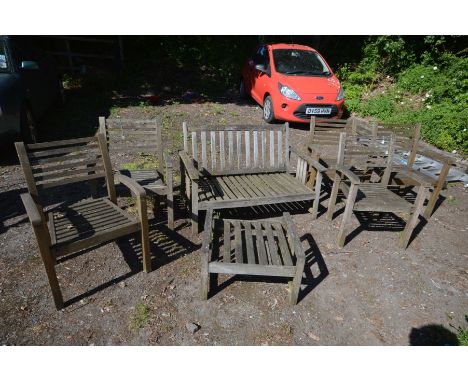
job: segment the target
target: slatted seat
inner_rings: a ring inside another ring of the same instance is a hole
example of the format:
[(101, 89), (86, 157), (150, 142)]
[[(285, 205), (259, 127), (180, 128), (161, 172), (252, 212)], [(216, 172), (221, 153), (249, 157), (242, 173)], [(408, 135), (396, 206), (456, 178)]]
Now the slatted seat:
[[(52, 292), (56, 308), (61, 309), (64, 303), (55, 268), (57, 258), (102, 244), (135, 232), (141, 231), (143, 262), (143, 269), (148, 272), (151, 268), (145, 190), (131, 179), (120, 174), (113, 175), (104, 135), (98, 134), (94, 137), (29, 144), (25, 145), (22, 141), (15, 144), (20, 162), (26, 181), (29, 193), (23, 193), (21, 197), (28, 216), (32, 224)], [(90, 182), (92, 186), (97, 179), (103, 179), (107, 187), (107, 197), (72, 203), (65, 192), (59, 192), (56, 187), (82, 182)], [(139, 216), (132, 215), (117, 205), (117, 197), (114, 181), (124, 184), (135, 197)], [(41, 196), (55, 188), (54, 196), (61, 197), (59, 206), (45, 213)]]
[(358, 211), (388, 212), (390, 210), (395, 213), (408, 213), (412, 212), (414, 205), (392, 191), (383, 185), (367, 184), (360, 184), (353, 209), (353, 210)]
[[(340, 136), (337, 164), (334, 169), (335, 173), (327, 214), (327, 219), (332, 220), (338, 191), (342, 190), (346, 197), (346, 205), (337, 240), (338, 247), (343, 247), (345, 243), (347, 226), (353, 211), (404, 213), (410, 214), (403, 233), (400, 238), (400, 247), (406, 248), (412, 232), (415, 227), (423, 206), (428, 186), (422, 178), (410, 172), (407, 175), (412, 177), (419, 185), (417, 196), (414, 204), (407, 201), (388, 188), (391, 174), (394, 149), (394, 137), (393, 133), (378, 136), (374, 134), (369, 136), (355, 135), (348, 136), (342, 132)], [(374, 175), (380, 181), (371, 181)]]
[(128, 170), (117, 167), (119, 172), (139, 183), (147, 192), (153, 194), (156, 210), (159, 203), (159, 199), (161, 196), (165, 197), (167, 202), (168, 224), (169, 228), (174, 228), (173, 179), (173, 167), (171, 155), (164, 153), (161, 128), (155, 120), (145, 120), (123, 119), (117, 118), (111, 119), (103, 117), (99, 117), (100, 132), (106, 137), (109, 152), (115, 156), (125, 156), (133, 160), (138, 156), (141, 160), (141, 155), (149, 156), (154, 163), (154, 169), (146, 169)]
[(86, 247), (88, 242), (93, 243), (97, 239), (111, 240), (140, 230), (140, 222), (136, 216), (130, 214), (119, 208), (107, 198), (98, 199), (88, 200), (62, 207), (54, 211), (49, 213), (49, 224), (52, 248), (55, 252), (62, 253), (70, 252), (71, 246)]
[(296, 232), (290, 214), (285, 212), (282, 218), (275, 220), (254, 221), (227, 219), (213, 219), (213, 213), (210, 208), (207, 212), (202, 248), (202, 298), (206, 299), (208, 295), (210, 274), (232, 274), (286, 277), (293, 278), (290, 297), (290, 301), (292, 305), (296, 304), (305, 263), (305, 254)]
[[(182, 191), (191, 201), (192, 228), (194, 234), (198, 234), (198, 211), (210, 208), (232, 208), (301, 201), (313, 200), (312, 215), (316, 218), (319, 203), (323, 166), (308, 155), (289, 145), (289, 127), (287, 123), (282, 126), (265, 125), (261, 126), (252, 125), (234, 126), (210, 126), (189, 130), (185, 122), (183, 126), (184, 142), (184, 150), (179, 153), (181, 162), (181, 181)], [(315, 169), (317, 182), (313, 186), (306, 185), (311, 169)], [(290, 163), (291, 152), (297, 156), (297, 164), (294, 176)]]
[(286, 173), (262, 173), (260, 174), (230, 175), (208, 177), (200, 180), (199, 185), (199, 200), (198, 204), (200, 209), (206, 209), (210, 206), (214, 208), (221, 206), (225, 208), (229, 207), (233, 208), (242, 207), (253, 198), (255, 198), (256, 205), (270, 204), (273, 198), (279, 203), (282, 199), (286, 202), (309, 200), (313, 200), (314, 196), (308, 187), (297, 181), (295, 177)]

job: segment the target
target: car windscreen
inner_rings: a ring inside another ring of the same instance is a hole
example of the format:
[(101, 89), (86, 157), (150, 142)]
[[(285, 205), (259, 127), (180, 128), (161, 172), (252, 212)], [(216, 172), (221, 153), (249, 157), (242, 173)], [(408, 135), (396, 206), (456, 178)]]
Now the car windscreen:
[(315, 52), (306, 50), (294, 49), (275, 49), (273, 52), (273, 58), (276, 71), (282, 74), (289, 75), (314, 76), (328, 76), (331, 74), (328, 67), (321, 57)]
[(0, 41), (0, 72), (8, 72), (9, 70), (5, 44), (3, 41)]

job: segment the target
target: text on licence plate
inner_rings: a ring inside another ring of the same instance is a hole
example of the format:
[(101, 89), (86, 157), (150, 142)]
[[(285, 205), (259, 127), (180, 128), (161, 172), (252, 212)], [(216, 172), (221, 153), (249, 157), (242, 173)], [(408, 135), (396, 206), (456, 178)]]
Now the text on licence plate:
[(307, 108), (306, 109), (306, 114), (330, 114), (331, 112), (331, 108), (317, 108), (309, 107)]

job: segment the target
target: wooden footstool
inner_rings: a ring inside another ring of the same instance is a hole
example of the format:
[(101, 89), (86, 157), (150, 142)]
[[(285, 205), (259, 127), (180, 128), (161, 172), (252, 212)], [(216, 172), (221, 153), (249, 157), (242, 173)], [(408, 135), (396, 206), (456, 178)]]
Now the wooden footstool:
[(305, 254), (289, 213), (284, 213), (282, 218), (275, 220), (249, 221), (250, 220), (213, 219), (213, 211), (209, 209), (206, 216), (202, 245), (201, 288), (201, 295), (204, 300), (208, 298), (210, 274), (230, 274), (289, 277), (293, 279), (290, 288), (290, 305), (296, 305), (305, 263)]

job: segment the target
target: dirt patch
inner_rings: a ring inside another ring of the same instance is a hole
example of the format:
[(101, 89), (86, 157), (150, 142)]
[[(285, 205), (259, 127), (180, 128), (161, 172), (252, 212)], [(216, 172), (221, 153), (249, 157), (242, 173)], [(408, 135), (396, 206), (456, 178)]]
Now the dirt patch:
[[(263, 212), (267, 215), (278, 214), (285, 209), (290, 209), (307, 255), (307, 270), (298, 306), (292, 308), (288, 306), (286, 280), (248, 277), (219, 277), (219, 287), (207, 302), (199, 300), (200, 269), (199, 238), (191, 238), (187, 212), (180, 199), (177, 206), (175, 231), (167, 230), (164, 214), (151, 221), (151, 240), (154, 272), (142, 273), (138, 237), (132, 237), (77, 255), (58, 265), (57, 270), (65, 299), (73, 302), (59, 313), (55, 309), (35, 239), (18, 195), (25, 186), (19, 165), (6, 165), (1, 168), (0, 211), (0, 344), (96, 345), (145, 344), (178, 345), (352, 345), (410, 344), (410, 333), (427, 333), (426, 327), (440, 325), (452, 331), (451, 325), (464, 325), (463, 318), (468, 311), (468, 238), (467, 190), (460, 185), (451, 186), (442, 193), (445, 199), (429, 221), (421, 224), (407, 251), (397, 249), (398, 227), (393, 231), (364, 230), (358, 233), (344, 249), (340, 250), (335, 244), (341, 214), (329, 223), (323, 215), (327, 201), (326, 186), (318, 220), (312, 220), (306, 205), (283, 206)], [(182, 142), (181, 123), (185, 120), (194, 125), (207, 124), (260, 123), (261, 111), (254, 103), (216, 102), (159, 106), (136, 106), (113, 109), (110, 115), (131, 118), (158, 118), (163, 125), (168, 149), (175, 155)], [(306, 135), (307, 127), (291, 126), (291, 141), (301, 143)], [(86, 196), (75, 188), (69, 195), (78, 199)], [(194, 334), (186, 328), (189, 322), (200, 326)], [(112, 158), (116, 164), (128, 159)], [(354, 228), (360, 225), (354, 218)]]

